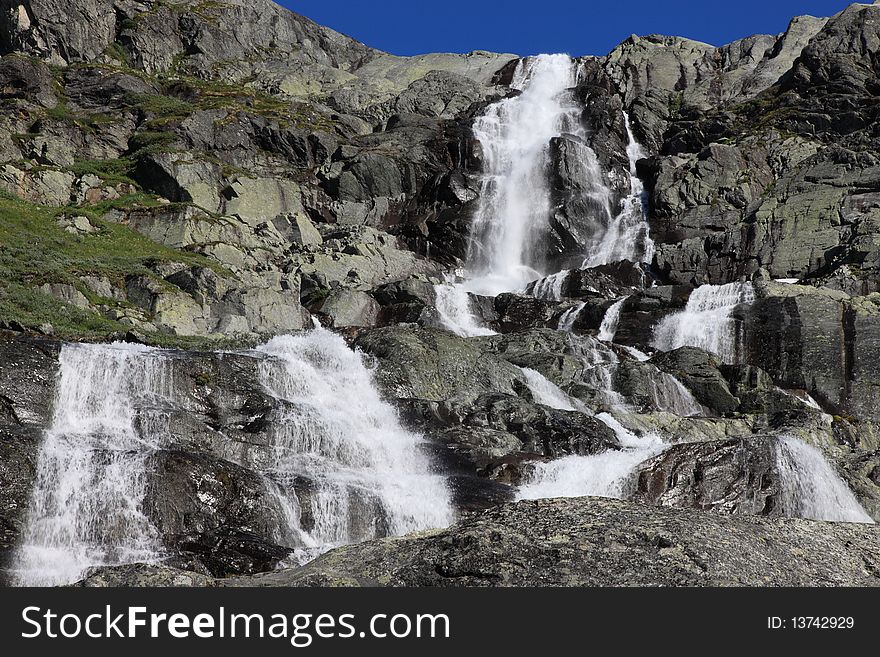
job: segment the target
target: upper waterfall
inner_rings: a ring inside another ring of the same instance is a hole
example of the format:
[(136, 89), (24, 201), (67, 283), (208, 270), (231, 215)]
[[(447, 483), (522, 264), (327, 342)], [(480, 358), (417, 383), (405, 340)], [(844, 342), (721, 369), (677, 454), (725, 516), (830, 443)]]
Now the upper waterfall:
[(521, 289), (527, 283), (541, 276), (543, 265), (540, 246), (547, 229), (551, 206), (547, 177), (550, 141), (561, 134), (572, 108), (564, 99), (564, 92), (577, 84), (577, 65), (568, 55), (554, 54), (520, 60), (511, 86), (523, 93), (492, 105), (474, 122), (474, 135), (483, 150), (484, 174), (479, 206), (472, 225), (468, 267), (471, 277), (468, 287), (473, 292), (490, 295)]

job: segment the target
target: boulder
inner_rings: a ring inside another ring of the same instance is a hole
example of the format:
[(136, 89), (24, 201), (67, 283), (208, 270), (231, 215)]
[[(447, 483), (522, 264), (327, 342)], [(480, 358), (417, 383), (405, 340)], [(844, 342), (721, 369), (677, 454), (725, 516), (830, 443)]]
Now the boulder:
[(376, 541), (337, 549), (300, 568), (226, 581), (233, 586), (746, 586), (877, 586), (879, 528), (871, 525), (832, 524), (790, 519), (729, 517), (690, 510), (657, 508), (609, 499), (579, 498), (520, 502), (503, 506), (465, 520), (448, 529), (417, 536)]
[(721, 361), (714, 355), (694, 347), (682, 347), (676, 350), (656, 354), (650, 362), (662, 370), (673, 375), (692, 392), (697, 401), (720, 415), (730, 414), (739, 408), (740, 402), (731, 392), (727, 381), (721, 371)]

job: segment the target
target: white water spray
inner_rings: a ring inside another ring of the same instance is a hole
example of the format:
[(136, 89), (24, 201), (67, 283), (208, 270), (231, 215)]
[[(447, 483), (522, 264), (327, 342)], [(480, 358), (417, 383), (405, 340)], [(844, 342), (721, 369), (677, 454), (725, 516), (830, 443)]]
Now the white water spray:
[(59, 356), (60, 368), (52, 421), (39, 451), (35, 484), (22, 543), (17, 552), (13, 569), (18, 584), (44, 587), (77, 582), (91, 567), (157, 561), (163, 556), (158, 532), (143, 512), (150, 456), (161, 446), (166, 418), (161, 408), (171, 393), (170, 365), (159, 350), (119, 343), (111, 345), (64, 344)]
[(348, 348), (342, 338), (321, 328), (302, 335), (276, 337), (257, 350), (269, 357), (260, 364), (260, 378), (267, 391), (283, 403), (271, 430), (275, 453), (274, 461), (267, 474), (289, 492), (295, 481), (309, 481), (312, 527), (307, 533), (313, 554), (341, 545), (386, 535), (397, 535), (451, 524), (453, 517), (451, 499), (443, 477), (431, 471), (429, 459), (423, 451), (424, 438), (401, 427), (394, 408), (382, 400), (360, 355)]
[(539, 247), (547, 230), (551, 207), (547, 176), (550, 140), (561, 135), (566, 115), (572, 111), (564, 102), (563, 92), (576, 85), (577, 67), (568, 55), (542, 55), (520, 61), (511, 87), (523, 91), (520, 95), (493, 104), (474, 122), (474, 135), (483, 148), (484, 174), (479, 206), (473, 223), (468, 265), (472, 278), (467, 287), (472, 291), (492, 296), (503, 292), (523, 289), (527, 282), (541, 277), (543, 263)]
[(443, 284), (435, 286), (436, 308), (441, 322), (445, 328), (462, 337), (470, 337), (494, 335), (494, 331), (482, 325), (473, 312), (470, 295), (465, 286), (458, 284)]
[(735, 363), (739, 357), (740, 327), (731, 315), (738, 305), (752, 303), (755, 298), (752, 283), (731, 283), (726, 285), (704, 285), (695, 289), (691, 295), (684, 310), (664, 318), (654, 329), (653, 347), (667, 352), (685, 346), (698, 347), (716, 354), (726, 363)]
[(790, 517), (798, 517), (817, 520), (864, 523), (874, 522), (859, 503), (850, 489), (834, 470), (820, 450), (794, 437), (786, 436), (779, 439), (776, 450), (776, 462), (781, 480), (781, 497), (783, 514)]

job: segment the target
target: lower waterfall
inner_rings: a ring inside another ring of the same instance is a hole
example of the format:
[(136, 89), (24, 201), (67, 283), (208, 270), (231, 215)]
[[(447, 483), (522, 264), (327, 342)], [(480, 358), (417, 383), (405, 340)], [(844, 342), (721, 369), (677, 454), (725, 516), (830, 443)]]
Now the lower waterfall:
[(159, 350), (118, 343), (111, 345), (65, 345), (61, 351), (52, 421), (40, 449), (33, 495), (22, 543), (15, 556), (14, 577), (22, 585), (50, 586), (75, 582), (92, 566), (157, 561), (164, 555), (158, 531), (141, 510), (146, 491), (148, 458), (162, 446), (164, 424), (162, 405), (170, 396), (170, 366)]
[(281, 402), (271, 429), (275, 457), (267, 474), (285, 490), (293, 491), (295, 482), (307, 480), (314, 527), (307, 533), (316, 553), (337, 546), (386, 535), (397, 535), (450, 524), (454, 515), (445, 479), (432, 471), (427, 455), (420, 450), (424, 438), (403, 428), (393, 407), (382, 400), (360, 355), (348, 348), (344, 340), (330, 331), (318, 328), (305, 334), (275, 337), (257, 350), (269, 357), (260, 362), (260, 378), (266, 390)]
[(698, 347), (716, 354), (726, 363), (735, 363), (739, 356), (738, 352), (740, 339), (738, 324), (731, 315), (735, 308), (741, 304), (748, 304), (754, 301), (754, 290), (751, 283), (732, 283), (724, 285), (704, 285), (693, 290), (684, 310), (669, 316), (660, 321), (654, 330), (653, 346), (663, 351), (669, 351), (685, 346)]
[(857, 500), (848, 486), (834, 470), (820, 450), (794, 437), (786, 436), (779, 439), (776, 450), (776, 464), (780, 474), (781, 484), (782, 512), (785, 516), (830, 521), (868, 523), (874, 522)]
[[(318, 328), (300, 335), (276, 337), (252, 353), (262, 385), (274, 400), (269, 435), (272, 441), (268, 462), (238, 464), (255, 469), (264, 479), (270, 504), (278, 505), (277, 516), (289, 525), (284, 536), (268, 537), (294, 549), (295, 560), (303, 561), (341, 544), (449, 525), (455, 517), (444, 476), (433, 471), (421, 436), (403, 429), (392, 406), (382, 400), (360, 355), (349, 348), (341, 337)], [(174, 447), (168, 419), (172, 411), (187, 413), (186, 402), (175, 389), (174, 352), (120, 343), (109, 345), (65, 344), (61, 350), (52, 421), (38, 453), (37, 472), (25, 529), (11, 569), (16, 584), (40, 586), (63, 585), (80, 580), (92, 567), (159, 562), (168, 556), (160, 527), (155, 527), (144, 507), (156, 453)], [(301, 527), (303, 511), (308, 510), (309, 526)]]
[(658, 435), (650, 434), (640, 438), (624, 427), (610, 414), (600, 413), (596, 417), (614, 430), (622, 446), (622, 450), (610, 450), (597, 455), (585, 456), (574, 455), (536, 464), (526, 481), (520, 486), (517, 496), (519, 500), (561, 497), (597, 496), (621, 499), (625, 497), (631, 476), (640, 464), (662, 452), (667, 446)]

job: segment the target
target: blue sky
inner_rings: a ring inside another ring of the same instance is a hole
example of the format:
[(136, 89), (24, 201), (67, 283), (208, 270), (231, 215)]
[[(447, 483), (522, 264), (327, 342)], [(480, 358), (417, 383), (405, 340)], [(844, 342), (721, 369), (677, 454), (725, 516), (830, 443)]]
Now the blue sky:
[(719, 45), (756, 33), (778, 33), (784, 31), (791, 17), (797, 15), (829, 16), (851, 4), (846, 0), (729, 0), (725, 2), (672, 0), (580, 0), (294, 0), (281, 0), (281, 4), (322, 24), (349, 35), (373, 47), (400, 55), (409, 55), (430, 52), (465, 52), (480, 49), (525, 55), (546, 52), (567, 52), (573, 55), (603, 55), (631, 34), (657, 33), (683, 36)]

